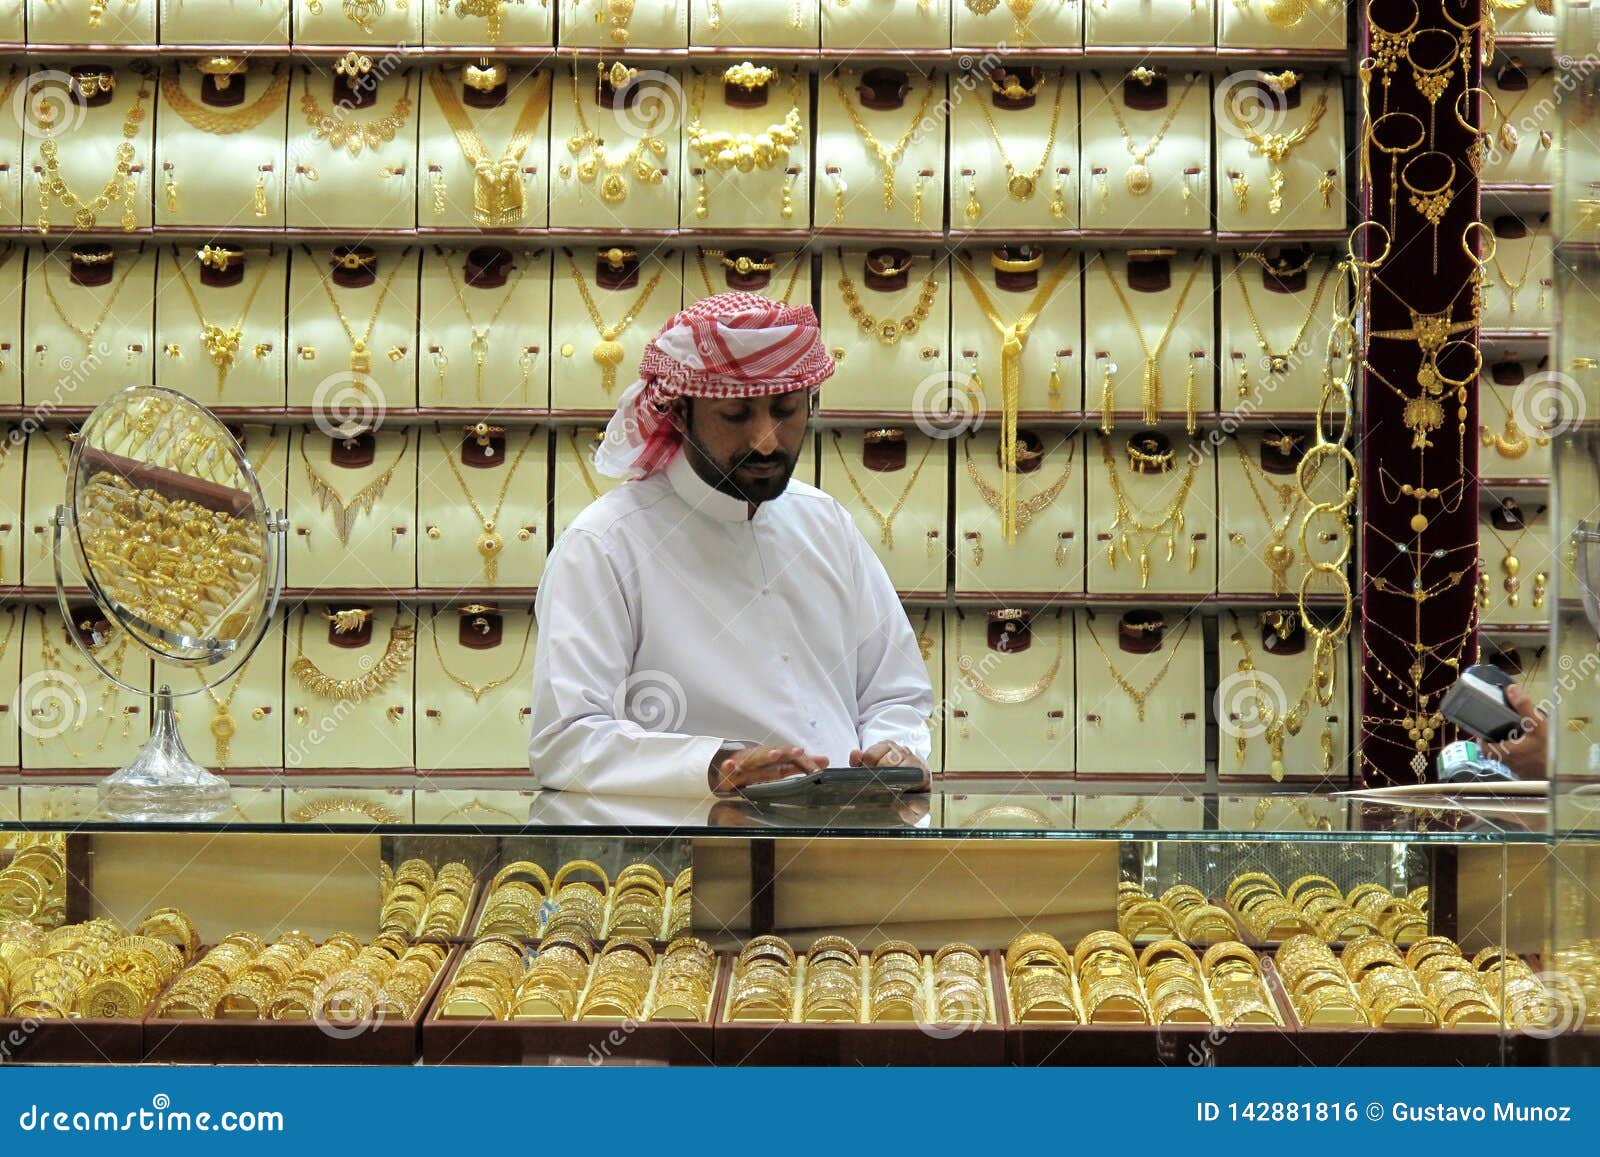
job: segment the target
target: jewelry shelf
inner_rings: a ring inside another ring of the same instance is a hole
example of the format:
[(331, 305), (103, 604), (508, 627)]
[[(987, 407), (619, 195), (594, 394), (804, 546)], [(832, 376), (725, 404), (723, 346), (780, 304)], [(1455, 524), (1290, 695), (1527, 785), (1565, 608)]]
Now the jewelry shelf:
[[(978, 414), (953, 414), (947, 419), (910, 411), (843, 411), (821, 410), (812, 418), (814, 426), (927, 425), (931, 428), (949, 427), (959, 433), (962, 427), (980, 420), (998, 420), (998, 415), (985, 412)], [(1197, 431), (1221, 426), (1230, 429), (1270, 429), (1285, 426), (1295, 427), (1316, 425), (1317, 414), (1307, 411), (1203, 411), (1196, 414)], [(1062, 429), (1090, 426), (1097, 429), (1102, 417), (1100, 411), (1022, 411), (1018, 418), (1020, 424), (1036, 427)], [(1142, 415), (1140, 411), (1113, 411), (1113, 418), (1117, 428), (1143, 428)], [(1155, 425), (1165, 427), (1182, 425), (1182, 415), (1163, 419)], [(1359, 415), (1351, 418), (1351, 434), (1359, 433)], [(583, 422), (602, 420), (610, 414), (606, 412), (593, 417), (585, 416)], [(561, 415), (552, 415), (552, 424), (563, 424)]]

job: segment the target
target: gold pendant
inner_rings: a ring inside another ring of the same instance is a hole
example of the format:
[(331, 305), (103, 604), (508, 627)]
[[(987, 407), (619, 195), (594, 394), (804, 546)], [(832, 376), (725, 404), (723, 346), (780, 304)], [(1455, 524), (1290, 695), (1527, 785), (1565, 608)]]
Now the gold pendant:
[(353, 342), (348, 362), (351, 373), (359, 375), (369, 375), (372, 363), (371, 355), (364, 340), (358, 339)]
[(477, 549), (482, 559), (486, 580), (492, 584), (498, 580), (498, 557), (504, 546), (503, 536), (496, 530), (493, 523), (488, 522), (477, 540)]
[(236, 723), (225, 708), (219, 708), (219, 712), (210, 723), (209, 729), (213, 739), (219, 765), (219, 769), (226, 769), (229, 759), (232, 738), (236, 732)]
[(606, 338), (596, 343), (592, 350), (592, 357), (601, 368), (603, 390), (609, 394), (615, 387), (618, 367), (624, 359), (625, 351), (620, 342), (610, 338)]
[(1007, 186), (1008, 193), (1014, 199), (1020, 201), (1027, 201), (1034, 195), (1036, 188), (1035, 180), (1031, 177), (1024, 175), (1018, 174), (1010, 177)]
[(1269, 23), (1280, 29), (1291, 29), (1297, 27), (1306, 16), (1307, 8), (1306, 0), (1266, 0), (1263, 10)]
[(202, 344), (217, 371), (219, 391), (227, 374), (232, 367), (242, 338), (242, 330), (238, 327), (225, 328), (212, 324), (205, 324), (202, 330)]
[(1141, 197), (1149, 193), (1153, 185), (1153, 178), (1148, 168), (1142, 163), (1135, 163), (1125, 173), (1124, 177), (1125, 185), (1129, 193), (1136, 197)]
[(1272, 576), (1274, 594), (1284, 594), (1288, 590), (1287, 575), (1296, 560), (1296, 552), (1280, 542), (1271, 544), (1264, 554), (1264, 560)]
[(1268, 369), (1269, 373), (1281, 375), (1289, 373), (1290, 365), (1289, 356), (1282, 354), (1276, 354), (1268, 353)]
[(628, 187), (624, 178), (619, 173), (610, 173), (600, 180), (599, 187), (599, 193), (603, 202), (608, 205), (617, 205), (626, 200), (628, 193)]
[(885, 318), (878, 323), (875, 332), (878, 339), (882, 344), (891, 345), (897, 343), (901, 335), (901, 329), (899, 324), (895, 319)]

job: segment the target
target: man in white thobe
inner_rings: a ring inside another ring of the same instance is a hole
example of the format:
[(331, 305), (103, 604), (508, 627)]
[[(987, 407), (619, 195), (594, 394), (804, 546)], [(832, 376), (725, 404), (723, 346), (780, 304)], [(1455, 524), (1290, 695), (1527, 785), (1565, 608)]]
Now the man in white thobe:
[(808, 431), (810, 396), (833, 370), (810, 306), (791, 308), (749, 293), (723, 293), (704, 299), (671, 319), (645, 350), (638, 381), (622, 396), (595, 462), (603, 472), (630, 480), (584, 509), (555, 546), (539, 589), (529, 761), (542, 788), (650, 795), (703, 796), (833, 766), (927, 766), (932, 691), (915, 635), (882, 565), (839, 502), (791, 476)]

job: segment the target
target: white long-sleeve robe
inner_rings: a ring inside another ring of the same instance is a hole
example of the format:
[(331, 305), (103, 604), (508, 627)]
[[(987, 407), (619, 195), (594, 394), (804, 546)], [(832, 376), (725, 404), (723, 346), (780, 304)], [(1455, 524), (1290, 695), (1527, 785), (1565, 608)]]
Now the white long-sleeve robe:
[(617, 488), (586, 508), (554, 546), (538, 592), (529, 763), (542, 788), (651, 795), (706, 796), (708, 764), (728, 740), (798, 746), (843, 765), (853, 749), (892, 739), (927, 759), (932, 692), (914, 632), (884, 569), (842, 506), (819, 489), (796, 481), (749, 519), (745, 502), (709, 487), (680, 452), (663, 472)]

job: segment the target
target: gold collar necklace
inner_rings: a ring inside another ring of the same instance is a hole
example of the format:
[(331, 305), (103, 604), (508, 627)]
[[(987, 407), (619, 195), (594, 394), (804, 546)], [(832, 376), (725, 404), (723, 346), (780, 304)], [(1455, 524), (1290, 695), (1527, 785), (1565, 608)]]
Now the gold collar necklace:
[(336, 678), (323, 673), (304, 653), (304, 630), (309, 611), (302, 613), (297, 636), (297, 656), (289, 668), (305, 691), (320, 698), (333, 701), (362, 702), (393, 681), (406, 667), (413, 657), (415, 628), (398, 622), (393, 625), (383, 653), (364, 674), (354, 678)]

